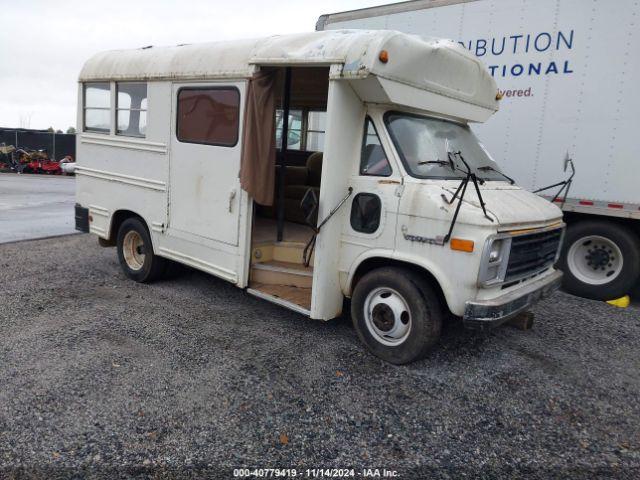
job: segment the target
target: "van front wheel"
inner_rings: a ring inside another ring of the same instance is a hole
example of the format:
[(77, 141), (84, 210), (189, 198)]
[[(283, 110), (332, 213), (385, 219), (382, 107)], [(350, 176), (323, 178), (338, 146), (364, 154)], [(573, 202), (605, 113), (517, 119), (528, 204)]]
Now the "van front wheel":
[(144, 223), (138, 218), (133, 217), (124, 221), (118, 230), (117, 243), (117, 251), (120, 265), (126, 275), (137, 282), (144, 283), (151, 282), (159, 278), (163, 274), (166, 269), (167, 264), (166, 260), (154, 254), (152, 245), (149, 233)]
[(352, 320), (359, 337), (372, 353), (386, 361), (395, 364), (406, 364), (424, 357), (440, 337), (442, 318), (442, 310), (437, 297), (430, 285), (418, 275), (408, 270), (390, 267), (376, 269), (366, 274), (357, 284), (354, 290), (351, 303)]

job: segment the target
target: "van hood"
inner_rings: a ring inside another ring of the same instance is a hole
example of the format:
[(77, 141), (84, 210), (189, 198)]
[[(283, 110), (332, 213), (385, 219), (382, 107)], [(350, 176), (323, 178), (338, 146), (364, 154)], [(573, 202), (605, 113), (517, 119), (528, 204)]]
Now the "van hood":
[[(500, 223), (499, 230), (511, 229), (515, 227), (524, 227), (528, 228), (547, 225), (562, 220), (562, 211), (557, 206), (541, 197), (514, 185), (510, 185), (502, 182), (488, 182), (479, 187), (487, 212), (494, 217)], [(472, 184), (468, 184), (464, 199), (464, 203), (473, 205), (479, 209), (481, 208), (477, 194)], [(456, 187), (443, 186), (449, 197), (455, 193)]]

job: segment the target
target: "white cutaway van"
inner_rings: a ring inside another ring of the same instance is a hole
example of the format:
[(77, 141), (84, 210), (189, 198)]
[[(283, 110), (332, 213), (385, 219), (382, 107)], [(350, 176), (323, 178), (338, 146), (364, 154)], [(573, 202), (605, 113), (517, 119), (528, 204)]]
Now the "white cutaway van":
[(341, 315), (345, 299), (351, 299), (351, 317), (361, 339), (373, 353), (394, 364), (420, 359), (438, 339), (444, 315), (449, 311), (471, 328), (484, 329), (503, 323), (558, 287), (562, 274), (554, 269), (564, 230), (561, 211), (551, 203), (518, 187), (505, 175), (469, 129), (469, 122), (485, 122), (498, 108), (496, 82), (476, 58), (454, 42), (423, 38), (392, 31), (320, 31), (260, 39), (99, 53), (87, 62), (79, 75), (76, 228), (98, 235), (103, 246), (115, 245), (124, 272), (135, 281), (148, 282), (161, 276), (171, 259), (227, 280), (255, 295), (315, 319), (328, 320)]

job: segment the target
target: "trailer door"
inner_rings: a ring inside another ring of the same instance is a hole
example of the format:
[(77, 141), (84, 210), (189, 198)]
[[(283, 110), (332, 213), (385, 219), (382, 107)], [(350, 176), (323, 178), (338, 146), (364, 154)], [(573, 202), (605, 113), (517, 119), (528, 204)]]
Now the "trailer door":
[(174, 84), (172, 93), (173, 105), (173, 127), (171, 147), (169, 210), (170, 214), (169, 225), (171, 229), (232, 245), (238, 245), (240, 208), (240, 191), (239, 176), (241, 149), (241, 113), (244, 109), (244, 82), (219, 84)]

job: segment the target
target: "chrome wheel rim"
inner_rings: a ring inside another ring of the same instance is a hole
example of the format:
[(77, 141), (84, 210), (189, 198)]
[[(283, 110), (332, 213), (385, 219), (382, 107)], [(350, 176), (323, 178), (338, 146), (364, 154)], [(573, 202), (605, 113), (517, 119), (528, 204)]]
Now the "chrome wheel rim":
[(623, 267), (623, 257), (620, 248), (611, 240), (605, 237), (594, 235), (581, 238), (572, 244), (568, 251), (567, 260), (568, 265), (571, 272), (578, 280), (591, 285), (601, 285), (609, 283), (619, 276)]
[(144, 252), (144, 242), (140, 234), (134, 230), (130, 230), (125, 235), (123, 241), (123, 254), (125, 262), (130, 269), (136, 271), (142, 269), (146, 256)]
[(409, 336), (411, 329), (411, 314), (406, 300), (395, 290), (385, 287), (380, 287), (371, 291), (367, 296), (364, 303), (364, 313), (366, 326), (370, 334), (379, 342), (388, 346), (397, 346), (403, 343)]

